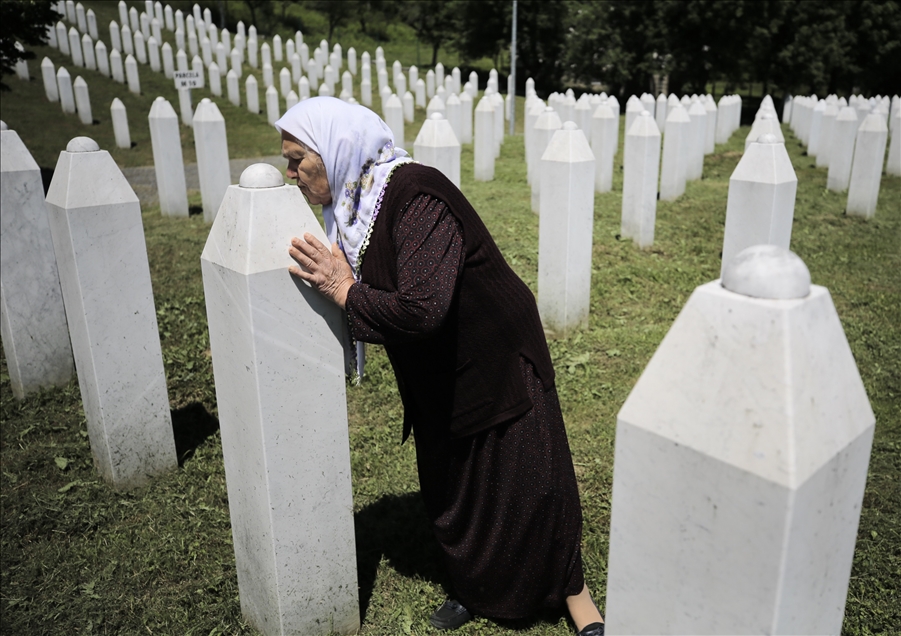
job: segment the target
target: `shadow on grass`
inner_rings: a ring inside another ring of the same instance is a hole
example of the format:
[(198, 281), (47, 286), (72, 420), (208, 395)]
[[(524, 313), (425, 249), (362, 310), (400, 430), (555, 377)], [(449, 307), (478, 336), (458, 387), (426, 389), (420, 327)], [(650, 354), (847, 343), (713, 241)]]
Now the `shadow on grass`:
[(386, 495), (355, 513), (355, 524), (357, 563), (360, 591), (360, 607), (361, 621), (365, 620), (366, 614), (373, 591), (379, 564), (383, 556), (399, 574), (412, 578), (420, 578), (443, 586), (447, 592), (450, 588), (443, 564), (443, 557), (433, 536), (419, 491), (400, 495)]
[[(360, 610), (361, 622), (365, 622), (367, 610), (373, 593), (378, 567), (383, 557), (388, 561), (389, 565), (401, 575), (410, 578), (419, 578), (441, 586), (448, 597), (453, 597), (452, 587), (443, 563), (443, 556), (433, 535), (420, 493), (415, 492), (399, 495), (386, 495), (355, 513), (355, 527)], [(515, 620), (491, 620), (504, 629), (517, 631), (529, 629), (540, 623), (556, 624), (565, 613), (564, 608), (543, 610), (528, 618)]]
[(171, 412), (173, 430), (179, 467), (183, 467), (184, 463), (192, 457), (196, 449), (209, 437), (219, 430), (219, 420), (208, 412), (205, 406), (199, 402), (195, 402)]

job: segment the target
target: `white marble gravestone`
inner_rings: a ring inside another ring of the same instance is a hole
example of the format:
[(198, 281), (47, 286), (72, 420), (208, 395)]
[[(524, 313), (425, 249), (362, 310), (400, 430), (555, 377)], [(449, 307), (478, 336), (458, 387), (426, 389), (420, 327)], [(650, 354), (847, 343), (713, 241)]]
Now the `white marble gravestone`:
[[(226, 128), (224, 119), (215, 103), (205, 97), (198, 105), (193, 120), (194, 138), (204, 217), (204, 221), (208, 223), (213, 222), (226, 191), (231, 182)], [(249, 75), (248, 79), (254, 76)]]
[(95, 466), (103, 478), (118, 488), (140, 486), (155, 476), (178, 467), (139, 201), (111, 156), (88, 137), (77, 137), (61, 152), (46, 199), (54, 249), (59, 265), (60, 281)]
[(744, 154), (730, 177), (722, 255), (722, 272), (735, 256), (746, 248), (754, 245), (771, 244), (788, 250), (790, 242), (797, 185), (797, 178), (784, 144), (777, 142), (773, 136), (765, 136), (750, 146)]
[(667, 97), (662, 93), (660, 93), (656, 101), (655, 118), (655, 122), (657, 125), (659, 130), (665, 135), (665, 127), (668, 114), (668, 104)]
[(459, 95), (460, 105), (460, 112), (461, 130), (460, 141), (464, 144), (471, 144), (473, 140), (473, 99), (466, 91), (462, 91)]
[(151, 106), (148, 118), (161, 214), (165, 216), (175, 216), (188, 217), (189, 211), (178, 117), (168, 101), (158, 96)]
[(404, 148), (405, 142), (405, 137), (403, 107), (401, 102), (397, 95), (391, 94), (385, 102), (384, 111), (384, 120), (393, 133), (395, 146), (399, 148)]
[(591, 118), (591, 143), (596, 162), (596, 172), (594, 182), (596, 193), (608, 192), (612, 190), (613, 162), (616, 150), (616, 141), (615, 137), (616, 121), (612, 110), (607, 103), (600, 103)]
[(494, 115), (490, 97), (484, 95), (479, 102), (475, 110), (474, 139), (474, 180), (479, 181), (492, 181), (494, 177), (495, 157), (494, 128)]
[(631, 125), (634, 121), (634, 120), (644, 109), (640, 99), (633, 94), (629, 98), (626, 103), (625, 120), (625, 131), (627, 132), (631, 129)]
[(81, 44), (81, 39), (79, 33), (74, 26), (69, 28), (68, 35), (68, 40), (72, 62), (76, 67), (84, 67), (84, 61), (83, 52)]
[(256, 114), (260, 113), (259, 104), (259, 90), (257, 81), (254, 75), (248, 74), (245, 84), (246, 102), (247, 108), (249, 112)]
[(118, 97), (113, 99), (110, 108), (111, 118), (117, 147), (126, 149), (131, 148), (131, 140), (126, 108)]
[(279, 105), (279, 94), (274, 86), (269, 86), (266, 90), (265, 94), (267, 118), (268, 124), (273, 124), (280, 118)]
[(293, 279), (286, 269), (293, 263), (286, 251), (291, 238), (309, 232), (325, 243), (329, 241), (297, 187), (286, 185), (280, 172), (272, 166), (257, 163), (244, 171), (238, 186), (229, 187), (201, 257), (204, 285), (241, 605), (245, 618), (264, 634), (350, 634), (360, 628), (344, 371), (345, 326), (342, 311), (305, 283)]
[(701, 179), (703, 171), (704, 161), (704, 146), (706, 139), (706, 129), (707, 113), (704, 105), (699, 102), (694, 102), (686, 109), (691, 121), (690, 132), (691, 142), (689, 147), (690, 153), (687, 158), (686, 171), (686, 179), (689, 181)]
[(131, 92), (138, 95), (141, 93), (139, 75), (137, 63), (134, 57), (130, 54), (126, 56), (124, 67), (125, 65), (125, 73), (128, 87)]
[(415, 160), (425, 165), (434, 167), (441, 171), (455, 186), (460, 187), (460, 166), (461, 146), (455, 134), (449, 121), (439, 113), (435, 113), (424, 122), (414, 142), (414, 155)]
[[(402, 103), (404, 119), (406, 124), (413, 123), (415, 116), (415, 104), (414, 99), (411, 93), (408, 90), (402, 97)], [(348, 94), (346, 90), (342, 90), (342, 94)], [(348, 74), (348, 71), (344, 72)]]
[(110, 70), (112, 79), (117, 82), (121, 83), (125, 83), (125, 76), (122, 58), (120, 53), (115, 49), (109, 53)]
[(879, 113), (869, 113), (857, 131), (846, 209), (846, 213), (872, 218), (875, 213), (879, 194), (888, 130), (885, 120)]
[(221, 74), (219, 72), (219, 68), (216, 62), (212, 62), (208, 68), (210, 93), (221, 98), (222, 92)]
[(810, 275), (800, 258), (783, 249), (769, 245), (750, 247), (727, 265), (723, 278), (696, 288), (620, 410), (617, 421), (606, 603), (608, 634), (840, 634), (875, 421), (853, 357), (827, 288), (810, 284)]
[(828, 168), (834, 135), (833, 127), (840, 108), (834, 103), (827, 103), (821, 119), (819, 139), (819, 145), (816, 157), (816, 167), (824, 167)]
[(646, 109), (634, 120), (625, 137), (621, 232), (623, 238), (630, 238), (641, 248), (650, 247), (653, 243), (657, 201), (661, 138), (654, 119)]
[(73, 91), (78, 115), (82, 124), (89, 125), (93, 124), (92, 111), (88, 87), (86, 82), (81, 76), (77, 76), (73, 84)]
[(562, 128), (562, 123), (559, 115), (552, 107), (547, 106), (537, 119), (532, 132), (532, 155), (534, 159), (533, 177), (531, 181), (531, 207), (534, 212), (539, 213), (540, 209), (540, 191), (542, 179), (540, 175), (541, 165), (541, 159), (550, 141), (558, 129)]
[(53, 62), (48, 57), (44, 57), (41, 63), (41, 69), (42, 79), (47, 99), (51, 102), (59, 102), (59, 93), (56, 72)]
[(587, 326), (589, 311), (594, 209), (594, 191), (595, 157), (584, 134), (575, 122), (567, 121), (556, 131), (540, 158), (540, 200), (538, 286), (537, 303), (543, 326), (555, 337), (564, 337), (572, 330)]
[(686, 166), (690, 143), (691, 121), (683, 106), (679, 104), (669, 109), (664, 134), (660, 181), (660, 199), (667, 201), (674, 200), (685, 193), (686, 177)]
[(230, 69), (227, 73), (226, 76), (227, 93), (229, 101), (236, 106), (240, 106), (240, 95), (238, 78), (234, 71)]
[(43, 387), (66, 385), (74, 372), (70, 340), (46, 209), (40, 169), (16, 132), (4, 129), (0, 134), (0, 251), (0, 330), (13, 395), (18, 399)]
[(887, 174), (897, 176), (901, 176), (901, 109), (897, 109), (891, 117), (890, 122), (893, 127), (891, 130), (891, 136), (885, 169)]
[(718, 111), (715, 101), (711, 98), (704, 101), (704, 106), (707, 114), (706, 123), (704, 154), (712, 154), (715, 150), (716, 127)]
[(60, 67), (57, 71), (56, 75), (57, 79), (57, 86), (60, 100), (60, 104), (63, 112), (69, 114), (76, 114), (76, 106), (75, 97), (73, 91), (71, 76), (65, 67)]
[(856, 111), (853, 107), (845, 106), (840, 110), (833, 125), (833, 137), (830, 152), (830, 158), (827, 179), (827, 189), (836, 192), (842, 192), (847, 189), (849, 185), (856, 135), (859, 124)]
[(82, 51), (85, 67), (90, 70), (97, 70), (97, 64), (93, 40), (88, 34), (84, 34), (81, 39)]

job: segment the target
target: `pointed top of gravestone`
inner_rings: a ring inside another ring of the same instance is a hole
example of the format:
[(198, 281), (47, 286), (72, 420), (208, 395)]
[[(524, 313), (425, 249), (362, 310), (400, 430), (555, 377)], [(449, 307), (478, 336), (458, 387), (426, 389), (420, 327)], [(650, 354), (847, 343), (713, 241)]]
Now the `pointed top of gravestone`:
[(71, 77), (66, 68), (61, 66), (57, 71), (57, 76), (58, 78), (63, 77), (68, 78), (66, 77)]
[(83, 87), (81, 86), (87, 87), (87, 84), (85, 80), (79, 75), (80, 76), (77, 76), (73, 83), (73, 87)]
[(6, 131), (4, 130), (9, 130), (8, 126), (4, 121), (0, 120), (0, 130)]
[(721, 284), (727, 290), (750, 297), (783, 300), (805, 298), (810, 292), (811, 280), (809, 270), (803, 261), (793, 252), (775, 245), (756, 245), (744, 249), (725, 266)]
[(121, 111), (125, 111), (125, 106), (117, 96), (111, 103), (111, 110)]
[(705, 115), (707, 111), (703, 104), (697, 101), (693, 101), (690, 106), (688, 110), (688, 114), (696, 116)]
[(857, 113), (856, 109), (850, 106), (843, 106), (837, 116), (835, 121), (858, 121)]
[(249, 87), (256, 87), (258, 83), (254, 75), (250, 74), (248, 74), (248, 76), (245, 82), (246, 86)]
[(676, 104), (669, 107), (667, 115), (666, 122), (674, 121), (675, 122), (691, 122), (690, 118), (686, 109), (682, 106), (681, 102), (677, 102)]
[(444, 119), (444, 116), (439, 112), (434, 112), (430, 117), (430, 119), (435, 120), (440, 120)]
[(614, 119), (615, 117), (612, 109), (607, 102), (603, 102), (598, 105), (592, 117), (594, 119)]
[(66, 151), (71, 153), (94, 152), (98, 151), (101, 149), (95, 140), (85, 136), (80, 136), (74, 138), (67, 143)]
[(635, 119), (627, 132), (627, 136), (654, 137), (660, 137), (660, 132), (653, 117), (651, 117), (649, 112), (644, 110)]
[[(863, 132), (887, 132), (887, 125), (884, 117), (877, 112), (872, 112), (866, 116), (858, 129), (858, 133)], [(896, 119), (898, 115), (896, 111)]]
[(546, 149), (542, 155), (541, 161), (572, 163), (594, 162), (595, 158), (584, 132), (573, 122), (568, 121), (553, 134)]
[(53, 62), (49, 59), (51, 58), (45, 56), (42, 61), (41, 63), (41, 67), (44, 68), (55, 68)]
[(738, 181), (775, 185), (798, 181), (784, 143), (751, 143), (745, 151), (741, 159), (730, 177), (730, 185), (733, 180)]
[(767, 133), (760, 136), (756, 141), (756, 143), (767, 144), (781, 143), (778, 138), (773, 133)]
[(272, 165), (264, 163), (257, 163), (246, 168), (242, 173), (239, 180), (239, 186), (243, 188), (270, 188), (284, 186), (285, 182), (283, 177), (280, 171)]

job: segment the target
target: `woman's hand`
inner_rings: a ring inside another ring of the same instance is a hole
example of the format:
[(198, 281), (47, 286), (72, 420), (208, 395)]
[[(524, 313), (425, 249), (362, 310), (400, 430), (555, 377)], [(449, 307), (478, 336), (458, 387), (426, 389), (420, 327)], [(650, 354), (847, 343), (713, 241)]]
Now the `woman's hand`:
[(301, 267), (289, 266), (289, 273), (308, 282), (320, 292), (344, 310), (348, 291), (355, 281), (351, 268), (343, 252), (335, 242), (330, 249), (309, 233), (305, 233), (303, 239), (292, 237), (289, 254)]

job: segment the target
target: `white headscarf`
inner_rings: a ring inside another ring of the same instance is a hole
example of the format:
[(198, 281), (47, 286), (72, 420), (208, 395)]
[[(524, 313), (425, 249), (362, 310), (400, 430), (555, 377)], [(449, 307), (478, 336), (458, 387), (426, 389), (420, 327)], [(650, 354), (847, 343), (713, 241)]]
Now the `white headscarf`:
[(360, 256), (368, 241), (383, 190), (393, 170), (400, 165), (412, 161), (406, 151), (395, 147), (393, 133), (386, 123), (368, 108), (331, 97), (314, 97), (300, 102), (287, 111), (275, 124), (277, 129), (288, 133), (320, 155), (324, 164), (333, 201), (322, 208), (328, 239), (333, 242), (337, 241), (344, 252), (358, 281), (360, 277)]

